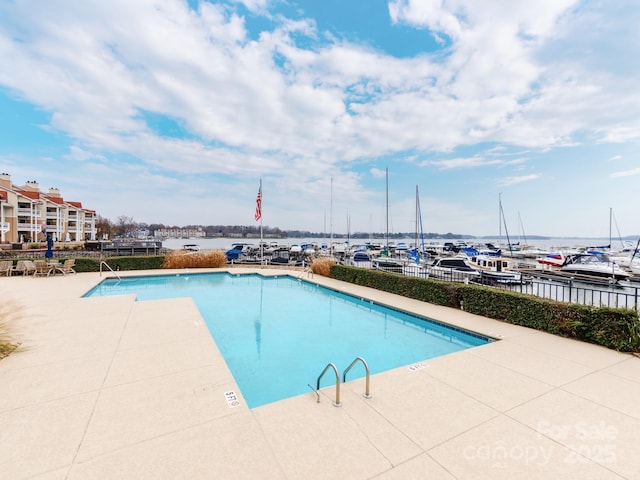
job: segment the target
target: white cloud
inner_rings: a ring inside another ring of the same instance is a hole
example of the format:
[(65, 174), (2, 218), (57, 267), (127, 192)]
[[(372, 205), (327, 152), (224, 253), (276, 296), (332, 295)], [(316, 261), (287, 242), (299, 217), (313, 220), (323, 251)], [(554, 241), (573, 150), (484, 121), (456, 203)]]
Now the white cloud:
[(609, 175), (610, 178), (628, 177), (631, 176), (640, 175), (640, 168), (634, 168), (636, 169), (626, 170), (627, 171), (614, 172)]
[[(202, 3), (199, 14), (177, 1), (167, 1), (158, 9), (152, 1), (130, 2), (114, 1), (108, 9), (94, 2), (85, 2), (62, 15), (59, 5), (44, 2), (37, 18), (27, 11), (13, 12), (14, 33), (27, 30), (31, 40), (24, 43), (11, 42), (5, 35), (0, 50), (13, 66), (12, 75), (3, 77), (4, 83), (21, 92), (24, 97), (54, 112), (53, 126), (95, 147), (111, 148), (116, 135), (150, 135), (148, 127), (136, 117), (139, 108), (178, 118), (202, 141), (220, 141), (234, 147), (302, 155), (312, 152), (315, 156), (347, 160), (412, 149), (449, 151), (457, 145), (496, 141), (538, 147), (573, 144), (572, 133), (598, 122), (603, 142), (631, 138), (639, 129), (608, 126), (604, 111), (594, 120), (593, 100), (615, 106), (620, 117), (627, 99), (606, 96), (588, 73), (573, 69), (571, 77), (554, 77), (552, 68), (544, 70), (535, 57), (539, 45), (554, 38), (554, 27), (573, 2), (542, 2), (533, 16), (528, 4), (516, 2), (506, 9), (496, 3), (477, 5), (460, 2), (423, 2), (397, 1), (389, 4), (395, 20), (439, 30), (453, 38), (449, 57), (442, 63), (425, 56), (400, 60), (354, 45), (333, 43), (315, 50), (299, 48), (290, 36), (293, 32), (313, 37), (316, 33), (311, 22), (285, 20), (277, 30), (262, 35), (258, 41), (247, 41), (243, 19), (219, 6)], [(249, 2), (248, 7), (267, 7), (267, 2)], [(282, 55), (283, 68), (272, 61), (275, 55)]]
[(520, 183), (532, 181), (541, 178), (541, 175), (537, 174), (531, 174), (527, 175), (510, 177), (503, 178), (496, 184), (501, 187), (514, 185)]
[(422, 165), (433, 165), (443, 170), (464, 168), (477, 167), (484, 167), (484, 166), (500, 164), (500, 160), (487, 160), (483, 158), (454, 158), (450, 159), (422, 162)]
[(238, 3), (242, 4), (250, 11), (258, 13), (262, 13), (266, 12), (268, 6), (273, 0), (233, 0)]
[(387, 172), (388, 171), (376, 168), (371, 168), (370, 171), (371, 175), (375, 178), (383, 178), (386, 176)]

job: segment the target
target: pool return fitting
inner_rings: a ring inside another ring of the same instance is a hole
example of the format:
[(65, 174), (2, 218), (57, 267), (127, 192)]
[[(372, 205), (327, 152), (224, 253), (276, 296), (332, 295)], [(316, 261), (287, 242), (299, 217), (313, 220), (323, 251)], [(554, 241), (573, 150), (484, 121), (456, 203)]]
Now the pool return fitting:
[[(336, 379), (336, 394), (335, 401), (332, 402), (335, 407), (341, 407), (342, 405), (340, 398), (340, 378), (338, 370), (334, 363), (330, 362), (324, 369), (317, 379), (315, 390), (311, 384), (307, 384), (316, 394), (318, 404), (320, 401), (320, 397), (319, 392), (321, 379), (329, 369), (333, 369)], [(370, 372), (367, 362), (361, 357), (357, 357), (346, 369), (343, 374), (342, 383), (346, 382), (346, 376), (349, 370), (353, 368), (358, 362), (361, 362), (365, 368), (366, 373), (365, 392), (362, 397), (369, 399), (373, 396), (370, 393)]]

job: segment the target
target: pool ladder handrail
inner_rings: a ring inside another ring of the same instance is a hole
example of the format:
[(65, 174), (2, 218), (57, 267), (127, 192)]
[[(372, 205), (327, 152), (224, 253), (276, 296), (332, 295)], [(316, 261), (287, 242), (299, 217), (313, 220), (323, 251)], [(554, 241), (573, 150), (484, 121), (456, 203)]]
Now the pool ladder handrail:
[(365, 388), (365, 392), (363, 393), (363, 397), (368, 399), (372, 397), (370, 393), (370, 371), (367, 362), (361, 357), (356, 357), (353, 361), (344, 371), (342, 379), (343, 383), (347, 382), (346, 381), (346, 376), (349, 370), (356, 365), (359, 360), (363, 365), (365, 367), (366, 375)]
[[(317, 396), (317, 403), (321, 402), (319, 393), (320, 387), (320, 381), (327, 371), (332, 368), (336, 376), (336, 398), (332, 405), (339, 408), (342, 404), (340, 400), (340, 378), (338, 370), (334, 363), (330, 362), (324, 369), (317, 379), (315, 390), (312, 385), (308, 384), (311, 389)], [(363, 364), (366, 373), (365, 392), (363, 393), (363, 397), (368, 399), (373, 397), (370, 393), (370, 370), (366, 361), (361, 357), (356, 357), (350, 365), (345, 370), (342, 377), (342, 383), (346, 383), (346, 375), (359, 361)]]
[(102, 276), (102, 266), (105, 265), (118, 279), (122, 279), (121, 278), (118, 273), (111, 268), (106, 261), (104, 261), (104, 260), (100, 262), (100, 276)]
[[(316, 393), (317, 395), (320, 388), (320, 382), (325, 373), (331, 368), (332, 368), (335, 374), (336, 380), (336, 397), (333, 403), (334, 407), (341, 407), (342, 405), (340, 401), (340, 378), (338, 370), (334, 363), (330, 362), (326, 366), (322, 372), (319, 376), (316, 383)], [(319, 394), (318, 396), (318, 403), (319, 401)]]

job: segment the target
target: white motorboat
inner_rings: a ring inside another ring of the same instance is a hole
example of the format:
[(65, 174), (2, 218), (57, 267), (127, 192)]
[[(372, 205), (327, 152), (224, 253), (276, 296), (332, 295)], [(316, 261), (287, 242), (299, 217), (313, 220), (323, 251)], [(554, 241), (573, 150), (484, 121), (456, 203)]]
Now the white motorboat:
[(380, 256), (371, 259), (371, 265), (373, 269), (382, 270), (387, 272), (398, 273), (403, 273), (403, 268), (406, 262), (404, 262), (401, 260), (391, 258), (384, 256)]
[(569, 257), (560, 269), (561, 272), (571, 273), (579, 275), (601, 278), (607, 278), (617, 280), (626, 280), (630, 278), (631, 274), (624, 270), (614, 262), (604, 253), (585, 253), (574, 255)]
[(463, 257), (440, 257), (435, 259), (433, 263), (429, 266), (428, 270), (430, 278), (442, 279), (444, 280), (466, 282), (479, 279), (481, 275), (480, 271), (469, 264), (467, 259)]
[(486, 255), (476, 255), (470, 259), (471, 263), (477, 267), (481, 271), (482, 279), (488, 283), (520, 283), (524, 280), (522, 275), (517, 269), (517, 264), (512, 260), (508, 258)]
[(429, 277), (429, 270), (427, 266), (414, 262), (407, 262), (403, 267), (402, 273), (408, 276), (427, 278)]

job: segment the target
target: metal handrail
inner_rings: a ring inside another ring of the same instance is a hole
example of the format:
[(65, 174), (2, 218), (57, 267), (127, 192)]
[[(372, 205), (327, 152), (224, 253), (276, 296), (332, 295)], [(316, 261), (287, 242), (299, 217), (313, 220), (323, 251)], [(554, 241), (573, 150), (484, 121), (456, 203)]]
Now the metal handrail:
[(340, 396), (340, 378), (339, 373), (337, 368), (334, 363), (329, 363), (324, 369), (317, 379), (316, 390), (320, 390), (320, 381), (329, 368), (333, 368), (336, 378), (336, 398), (333, 404), (336, 407), (341, 407)]
[(116, 271), (115, 271), (108, 265), (106, 261), (102, 260), (100, 264), (100, 276), (102, 276), (102, 265), (105, 265), (120, 281), (121, 279), (121, 278)]
[(343, 379), (342, 377), (343, 384), (346, 380), (346, 376), (349, 370), (359, 361), (364, 365), (366, 373), (365, 392), (362, 396), (367, 399), (373, 397), (370, 393), (370, 371), (367, 362), (361, 357), (357, 357), (345, 370), (343, 374)]
[(316, 394), (317, 398), (317, 403), (320, 403), (320, 397), (319, 393), (316, 389), (315, 390), (311, 384), (308, 384), (309, 388)]

